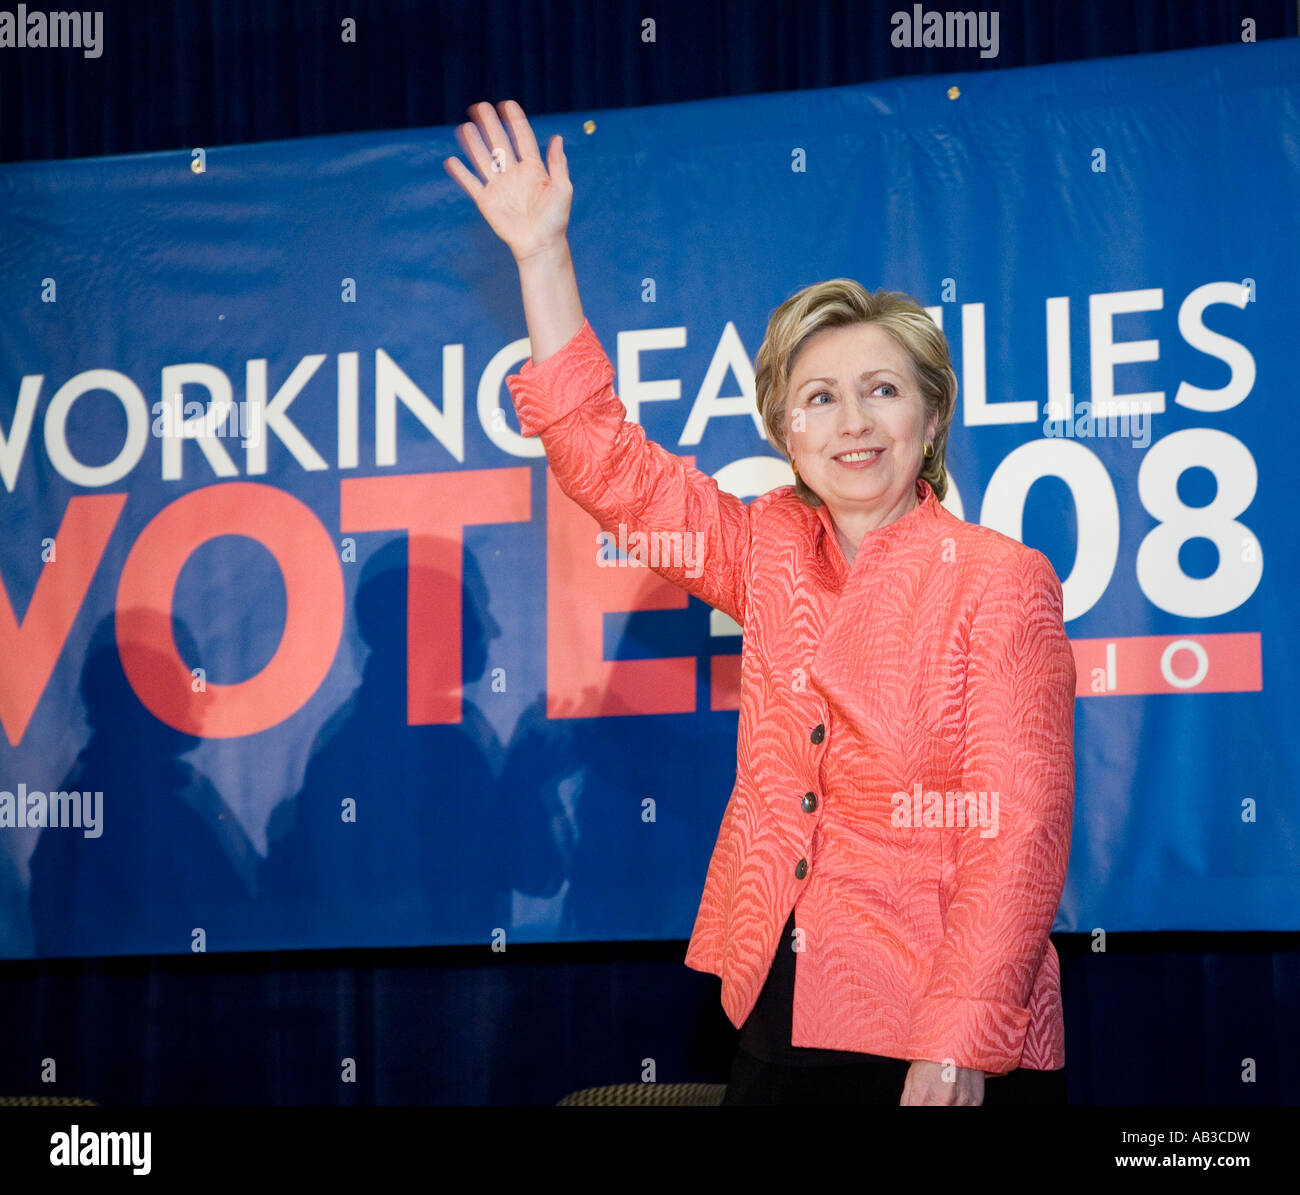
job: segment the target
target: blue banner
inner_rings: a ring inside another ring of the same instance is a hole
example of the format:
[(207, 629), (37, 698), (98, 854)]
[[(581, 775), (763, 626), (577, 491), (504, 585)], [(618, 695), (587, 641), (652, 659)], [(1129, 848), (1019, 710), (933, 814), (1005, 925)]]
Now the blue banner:
[[(460, 150), (448, 128), (0, 167), (0, 475), (5, 531), (0, 556), (0, 956), (688, 937), (735, 767), (740, 638), (736, 624), (644, 569), (600, 569), (595, 523), (558, 490), (535, 439), (522, 439), (504, 382), (529, 355), (511, 257), (440, 163)], [(951, 510), (1043, 550), (1061, 577), (1078, 668), (1076, 818), (1058, 930), (1300, 929), (1300, 808), (1285, 779), (1299, 763), (1287, 677), (1300, 665), (1288, 605), (1300, 581), (1285, 516), (1266, 497), (1289, 473), (1294, 267), (1300, 259), (1300, 46), (1272, 43), (533, 120), (539, 143), (561, 132), (576, 189), (570, 235), (586, 313), (614, 362), (628, 417), (746, 500), (792, 479), (763, 436), (753, 399), (753, 362), (772, 309), (801, 286), (839, 276), (915, 295), (947, 333), (961, 387), (948, 450)]]

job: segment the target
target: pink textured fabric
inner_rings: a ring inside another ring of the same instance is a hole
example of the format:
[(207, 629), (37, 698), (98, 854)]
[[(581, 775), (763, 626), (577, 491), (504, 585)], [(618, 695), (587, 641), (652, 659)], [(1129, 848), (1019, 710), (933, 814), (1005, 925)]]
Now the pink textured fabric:
[[(792, 1044), (944, 1062), (994, 1073), (1065, 1065), (1058, 959), (1049, 937), (1067, 871), (1073, 808), (1075, 663), (1063, 624), (1061, 586), (1046, 557), (1012, 539), (949, 514), (921, 479), (916, 510), (865, 537), (850, 569), (825, 508), (810, 508), (786, 485), (745, 503), (645, 436), (614, 393), (614, 367), (586, 321), (560, 352), (507, 378), (524, 435), (540, 435), (558, 485), (606, 530), (704, 532), (704, 569), (696, 579), (666, 564), (654, 570), (734, 618), (744, 628), (736, 785), (724, 812), (685, 962), (720, 976), (722, 1007), (739, 1028), (755, 1004), (791, 909), (803, 940), (796, 965)], [(982, 792), (986, 826), (975, 824)]]

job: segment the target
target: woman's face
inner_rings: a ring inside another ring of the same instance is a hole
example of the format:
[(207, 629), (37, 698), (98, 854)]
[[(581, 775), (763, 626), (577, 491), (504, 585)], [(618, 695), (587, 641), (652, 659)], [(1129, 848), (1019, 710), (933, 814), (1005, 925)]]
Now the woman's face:
[(809, 338), (795, 359), (786, 406), (786, 440), (801, 479), (820, 497), (837, 523), (861, 523), (864, 514), (869, 524), (882, 525), (912, 508), (911, 493), (923, 464), (923, 444), (933, 439), (938, 416), (927, 421), (922, 397), (907, 354), (889, 332), (872, 323), (826, 329)]

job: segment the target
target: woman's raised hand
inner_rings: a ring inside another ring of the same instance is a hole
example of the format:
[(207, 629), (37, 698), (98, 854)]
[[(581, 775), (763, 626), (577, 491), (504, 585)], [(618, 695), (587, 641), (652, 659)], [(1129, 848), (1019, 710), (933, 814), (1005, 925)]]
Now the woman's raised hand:
[(573, 190), (560, 137), (557, 133), (549, 143), (546, 164), (542, 162), (537, 142), (520, 104), (507, 100), (498, 106), (510, 129), (517, 152), (492, 106), (484, 101), (468, 109), (474, 120), (456, 127), (456, 138), (483, 178), (483, 182), (456, 157), (444, 158), (444, 168), (467, 192), (494, 232), (509, 246), (517, 262), (559, 244), (565, 238)]

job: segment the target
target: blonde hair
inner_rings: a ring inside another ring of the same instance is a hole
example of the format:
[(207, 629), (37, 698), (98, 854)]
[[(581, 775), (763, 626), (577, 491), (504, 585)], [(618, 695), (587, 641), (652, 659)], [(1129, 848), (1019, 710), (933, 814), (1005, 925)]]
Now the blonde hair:
[[(927, 481), (940, 500), (946, 495), (947, 479), (945, 464), (946, 444), (955, 409), (957, 384), (945, 336), (926, 312), (910, 295), (880, 289), (872, 294), (851, 278), (838, 278), (807, 286), (783, 302), (772, 314), (756, 360), (756, 400), (769, 441), (789, 460), (793, 460), (783, 433), (788, 393), (795, 360), (808, 339), (824, 329), (872, 323), (887, 331), (906, 353), (920, 388), (928, 424), (930, 417), (938, 417), (931, 458), (924, 459), (919, 476)], [(821, 506), (821, 499), (796, 474), (795, 491), (808, 506)]]

